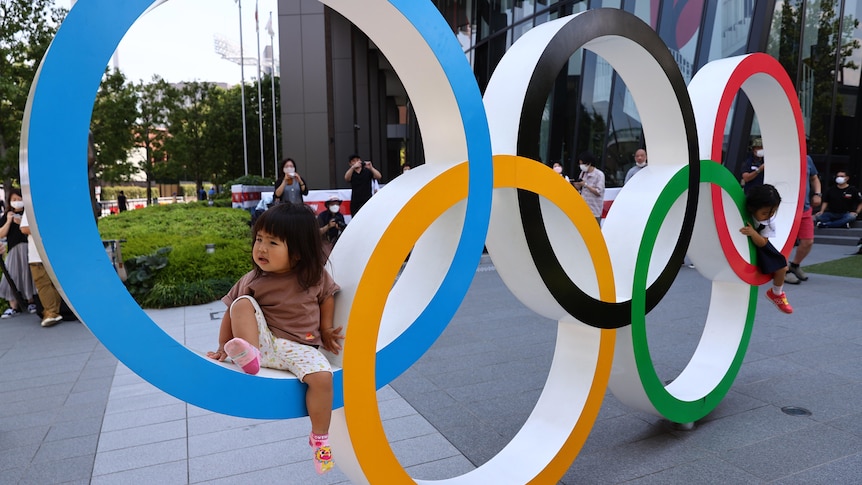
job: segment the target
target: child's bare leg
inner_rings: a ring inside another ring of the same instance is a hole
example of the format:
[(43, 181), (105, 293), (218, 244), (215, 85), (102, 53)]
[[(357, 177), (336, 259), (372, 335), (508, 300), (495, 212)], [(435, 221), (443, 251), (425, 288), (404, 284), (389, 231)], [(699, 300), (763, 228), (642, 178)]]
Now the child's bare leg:
[(247, 298), (242, 298), (235, 302), (230, 308), (231, 328), (233, 337), (243, 339), (253, 346), (259, 349), (259, 332), (253, 304)]
[(773, 283), (775, 287), (783, 287), (785, 280), (785, 276), (789, 268), (785, 267), (777, 270), (773, 273)]
[(305, 375), (303, 382), (309, 386), (306, 395), (306, 403), (309, 415), (312, 425), (312, 433), (320, 435), (328, 434), (331, 420), (331, 416), (333, 397), (333, 391), (332, 374), (329, 372), (317, 372)]

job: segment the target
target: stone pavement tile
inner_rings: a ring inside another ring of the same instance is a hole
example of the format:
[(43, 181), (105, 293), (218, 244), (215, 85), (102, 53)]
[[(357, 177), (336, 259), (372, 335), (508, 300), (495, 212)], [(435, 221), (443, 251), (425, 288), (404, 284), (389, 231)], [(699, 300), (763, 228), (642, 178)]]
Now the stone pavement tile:
[(119, 485), (142, 484), (175, 485), (184, 485), (188, 483), (188, 466), (186, 460), (182, 460), (169, 462), (101, 475), (94, 475), (89, 485)]
[(751, 485), (763, 482), (752, 475), (714, 456), (706, 456), (706, 457), (665, 469), (646, 476), (627, 481), (626, 484), (637, 485), (658, 485), (692, 483), (697, 483), (701, 485)]
[(804, 369), (796, 373), (777, 377), (754, 383), (733, 386), (734, 390), (754, 398), (779, 407), (800, 405), (796, 402), (798, 396), (828, 391), (836, 387), (848, 385), (852, 382), (847, 378), (810, 369)]
[(0, 393), (0, 407), (5, 408), (8, 404), (21, 402), (30, 403), (38, 402), (43, 399), (50, 398), (56, 396), (67, 396), (74, 385), (74, 382), (68, 381), (40, 386), (15, 389), (7, 386), (8, 382), (2, 384), (4, 392)]
[(858, 383), (854, 383), (842, 386), (838, 386), (832, 389), (799, 396), (795, 405), (807, 409), (812, 412), (811, 419), (822, 422), (828, 422), (841, 417), (852, 415), (856, 415), (860, 410), (859, 400), (862, 395), (862, 384)]
[(735, 392), (732, 387), (727, 394), (712, 412), (697, 422), (702, 423), (733, 416), (769, 405), (769, 404), (741, 393)]
[(619, 446), (668, 433), (667, 427), (646, 421), (640, 415), (628, 414), (622, 416), (618, 416), (608, 419), (601, 419), (596, 421), (580, 453), (589, 454), (611, 450)]
[(621, 483), (656, 473), (667, 469), (711, 456), (707, 451), (679, 440), (668, 434), (658, 434), (652, 437), (595, 453), (581, 453), (560, 481), (565, 484), (600, 483)]
[(115, 450), (97, 453), (93, 468), (93, 476), (105, 475), (147, 467), (180, 460), (187, 460), (187, 440), (183, 438), (150, 444), (136, 446)]
[(437, 433), (437, 430), (420, 415), (415, 413), (410, 415), (386, 420), (383, 423), (386, 436), (389, 442), (393, 442)]
[(269, 443), (240, 447), (234, 447), (227, 451), (200, 456), (193, 456), (189, 458), (189, 479), (190, 483), (206, 481), (253, 472), (268, 468), (300, 463), (310, 468), (313, 474), (312, 451), (308, 444), (308, 436), (298, 438), (283, 440), (276, 443)]
[[(94, 391), (91, 393), (87, 393), (86, 402), (71, 402), (67, 401), (57, 412), (55, 422), (62, 422), (75, 421), (80, 419), (103, 415), (108, 394), (107, 390), (101, 393)], [(100, 394), (103, 399), (100, 401), (96, 399)]]
[(62, 460), (37, 463), (32, 464), (27, 470), (26, 473), (18, 483), (20, 485), (71, 484), (78, 484), (85, 485), (89, 483), (93, 464), (92, 455), (88, 456), (81, 456)]
[(111, 414), (135, 411), (148, 408), (176, 404), (180, 402), (177, 398), (160, 391), (146, 394), (144, 398), (139, 395), (120, 397), (115, 387), (109, 399), (106, 407), (105, 414)]
[(732, 464), (745, 470), (761, 479), (769, 481), (777, 480), (814, 467), (853, 455), (859, 456), (862, 451), (862, 438), (821, 424), (814, 424), (803, 429), (783, 434), (740, 448), (720, 454), (722, 458)]
[(238, 427), (227, 427), (223, 429), (201, 433), (190, 433), (188, 440), (189, 457), (194, 458), (228, 452), (238, 449), (268, 444), (280, 448), (282, 441), (290, 439), (307, 439), (310, 429), (310, 422), (306, 417), (288, 420), (270, 421), (258, 420), (254, 423)]
[(351, 483), (343, 473), (337, 467), (322, 476), (317, 474), (309, 458), (308, 462), (300, 462), (274, 467), (264, 467), (260, 469), (229, 475), (200, 482), (191, 481), (188, 483), (205, 483), (209, 485), (247, 485), (251, 483), (269, 484), (284, 483), (308, 485), (324, 485), (347, 484)]
[(830, 421), (826, 424), (836, 429), (851, 433), (862, 438), (862, 412), (858, 412), (851, 415), (847, 415)]
[(17, 468), (27, 468), (38, 451), (40, 444), (34, 444), (10, 449), (9, 449), (0, 454), (0, 472)]
[(38, 444), (45, 440), (48, 433), (51, 427), (47, 425), (42, 425), (29, 428), (20, 429), (11, 431), (3, 430), (0, 434), (0, 453), (5, 453), (6, 450), (11, 450), (30, 445)]
[(44, 440), (46, 442), (90, 435), (100, 433), (102, 424), (102, 413), (97, 416), (81, 417), (78, 419), (62, 422), (55, 423), (50, 426), (50, 430)]
[(459, 455), (430, 462), (404, 468), (410, 476), (418, 480), (442, 480), (463, 475), (477, 468), (466, 458), (459, 454)]
[[(466, 426), (461, 426), (456, 429), (452, 429), (448, 430), (443, 433), (444, 438), (457, 448), (457, 450), (471, 462), (477, 466), (485, 463), (496, 455), (507, 445), (511, 438), (503, 436), (493, 429), (486, 427), (473, 428)], [(434, 425), (433, 420), (429, 419)]]
[(98, 444), (98, 453), (144, 445), (179, 439), (185, 439), (187, 435), (186, 420), (175, 420), (167, 422), (157, 423), (133, 428), (129, 428), (113, 431), (101, 432)]
[(777, 480), (771, 483), (777, 485), (800, 485), (823, 484), (845, 484), (858, 483), (862, 474), (862, 453), (857, 453), (852, 455), (816, 466), (792, 475)]
[(185, 403), (175, 403), (131, 412), (115, 413), (105, 415), (102, 428), (104, 432), (141, 427), (152, 424), (186, 419)]
[(419, 464), (424, 464), (460, 455), (460, 452), (447, 440), (438, 433), (410, 438), (392, 443), (389, 443), (402, 467), (408, 467)]
[(45, 462), (65, 460), (71, 458), (86, 456), (92, 457), (96, 451), (99, 435), (97, 434), (90, 435), (46, 442), (43, 443), (33, 460), (33, 466), (40, 466)]
[(765, 357), (760, 354), (761, 358), (749, 360), (749, 355), (753, 354), (749, 351), (734, 381), (734, 386), (743, 386), (749, 384), (754, 384), (781, 376), (797, 374), (805, 369), (802, 365), (784, 360), (780, 358)]
[(805, 428), (812, 425), (812, 420), (802, 417), (786, 415), (774, 406), (765, 406), (717, 420), (696, 423), (694, 431), (685, 431), (673, 432), (677, 437), (688, 445), (719, 453), (750, 446), (768, 439), (776, 438)]
[(0, 418), (5, 418), (18, 415), (49, 410), (54, 410), (60, 408), (66, 400), (66, 395), (52, 395), (46, 396), (34, 401), (20, 401), (3, 404), (0, 408)]
[(263, 420), (248, 418), (240, 418), (209, 412), (195, 416), (190, 415), (187, 419), (187, 423), (189, 432), (189, 436), (193, 436), (233, 429), (239, 429), (254, 426), (273, 421)]
[(0, 429), (4, 432), (30, 428), (53, 422), (57, 412), (56, 408), (32, 413), (22, 414), (18, 414), (8, 417), (0, 418)]
[[(19, 391), (23, 391), (41, 388), (47, 386), (61, 385), (68, 384), (70, 389), (77, 380), (80, 372), (59, 372), (55, 369), (53, 373), (46, 371), (40, 371), (41, 375), (37, 376), (29, 375), (17, 375), (10, 369), (3, 368), (2, 376), (10, 377), (6, 380), (2, 380), (3, 392), (7, 394)], [(4, 361), (0, 361), (0, 365), (5, 365)]]

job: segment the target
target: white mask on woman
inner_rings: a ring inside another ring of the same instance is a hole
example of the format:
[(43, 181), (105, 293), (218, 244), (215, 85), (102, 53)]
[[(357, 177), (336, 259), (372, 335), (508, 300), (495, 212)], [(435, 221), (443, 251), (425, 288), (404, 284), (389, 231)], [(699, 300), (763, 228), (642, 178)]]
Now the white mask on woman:
[(330, 212), (334, 213), (338, 213), (340, 208), (340, 205), (338, 204), (331, 204), (329, 207)]
[(764, 154), (764, 150), (763, 149), (759, 149), (754, 151), (755, 156), (759, 158), (763, 158)]
[(582, 172), (584, 172), (588, 171), (589, 166), (585, 164), (580, 164), (579, 167)]
[(14, 200), (16, 201), (11, 201), (10, 204), (12, 208), (17, 210), (25, 208), (24, 207), (24, 202), (21, 200)]
[[(835, 181), (837, 185), (838, 184), (843, 184), (846, 182), (846, 178), (844, 177), (836, 177)], [(13, 206), (14, 208), (14, 205)]]
[(560, 166), (554, 166), (553, 169), (556, 173), (561, 174), (563, 170), (564, 169)]

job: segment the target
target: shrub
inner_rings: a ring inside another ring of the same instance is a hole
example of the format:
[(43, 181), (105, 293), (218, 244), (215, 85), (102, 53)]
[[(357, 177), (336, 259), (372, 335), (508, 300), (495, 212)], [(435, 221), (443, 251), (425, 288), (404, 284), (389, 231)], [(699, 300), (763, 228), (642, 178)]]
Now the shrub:
[[(155, 272), (148, 289), (137, 294), (130, 292), (144, 308), (160, 308), (205, 303), (220, 299), (241, 276), (251, 270), (251, 245), (248, 210), (210, 207), (205, 201), (185, 204), (171, 204), (130, 211), (100, 219), (99, 230), (103, 239), (126, 239), (122, 246), (123, 258), (128, 266), (136, 258), (151, 255), (161, 248), (169, 246), (173, 249), (167, 255), (167, 265)], [(215, 253), (206, 253), (206, 244), (215, 244)]]

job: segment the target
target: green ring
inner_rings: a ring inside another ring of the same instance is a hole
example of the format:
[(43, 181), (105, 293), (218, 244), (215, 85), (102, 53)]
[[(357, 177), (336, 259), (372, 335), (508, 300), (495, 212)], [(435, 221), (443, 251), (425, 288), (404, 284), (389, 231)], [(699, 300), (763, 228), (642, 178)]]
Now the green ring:
[[(661, 415), (672, 422), (685, 423), (696, 421), (712, 411), (728, 392), (740, 368), (746, 352), (753, 326), (756, 307), (757, 287), (751, 285), (746, 321), (736, 353), (725, 375), (711, 392), (694, 401), (682, 401), (669, 393), (657, 375), (650, 354), (646, 333), (645, 299), (650, 257), (655, 246), (660, 229), (673, 203), (687, 190), (689, 166), (685, 166), (674, 175), (659, 195), (657, 202), (650, 214), (639, 249), (634, 272), (631, 325), (633, 351), (640, 379), (647, 397)], [(736, 178), (721, 164), (708, 160), (701, 160), (701, 182), (708, 182), (722, 187), (731, 197), (741, 215), (746, 219), (745, 196)], [(749, 238), (749, 251), (753, 262), (755, 257), (754, 247)]]

